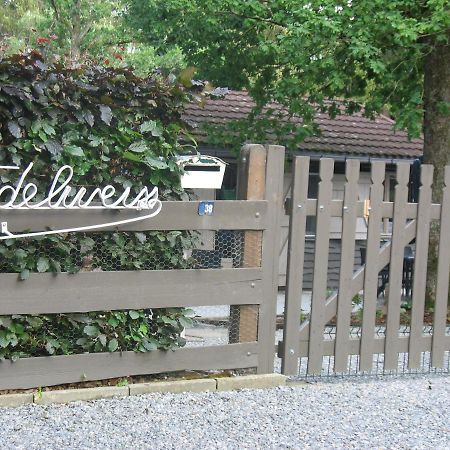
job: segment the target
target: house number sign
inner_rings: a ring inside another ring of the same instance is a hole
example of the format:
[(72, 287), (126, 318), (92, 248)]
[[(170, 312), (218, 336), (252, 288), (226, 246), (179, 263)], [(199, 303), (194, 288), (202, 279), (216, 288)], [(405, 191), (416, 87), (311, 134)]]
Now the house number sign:
[[(114, 186), (108, 185), (101, 188), (97, 187), (90, 192), (84, 187), (75, 187), (70, 185), (73, 175), (73, 168), (68, 165), (61, 167), (55, 175), (52, 181), (48, 192), (43, 200), (35, 201), (39, 194), (37, 185), (27, 181), (27, 177), (34, 166), (31, 162), (21, 175), (16, 185), (0, 185), (0, 218), (2, 210), (124, 210), (145, 211), (145, 214), (123, 220), (78, 227), (71, 227), (63, 229), (19, 234), (14, 234), (9, 231), (7, 222), (1, 220), (0, 240), (21, 238), (62, 233), (87, 231), (126, 224), (145, 220), (157, 216), (162, 208), (157, 187), (150, 188), (144, 187), (136, 194), (131, 194), (131, 188), (127, 187), (121, 192), (117, 192)], [(0, 169), (9, 170), (21, 170), (15, 166), (0, 166)]]

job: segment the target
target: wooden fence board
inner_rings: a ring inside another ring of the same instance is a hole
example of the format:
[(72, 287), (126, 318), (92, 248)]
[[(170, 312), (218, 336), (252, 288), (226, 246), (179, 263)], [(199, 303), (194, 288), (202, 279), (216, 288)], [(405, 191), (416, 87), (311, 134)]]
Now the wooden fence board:
[(424, 313), (428, 255), (432, 197), (433, 166), (426, 165), (422, 165), (421, 170), (421, 185), (419, 192), (417, 226), (415, 249), (415, 256), (413, 276), (410, 340), (408, 360), (408, 367), (411, 369), (420, 367), (421, 359), (421, 352), (418, 344), (423, 333)]
[(210, 305), (257, 304), (261, 303), (262, 289), (262, 269), (197, 269), (189, 270), (138, 271), (110, 272), (83, 272), (76, 274), (31, 274), (28, 280), (18, 281), (18, 274), (0, 274), (0, 284), (2, 288), (0, 296), (0, 315), (15, 314), (35, 314), (94, 311), (101, 310), (152, 308)]
[(404, 231), (406, 220), (405, 206), (408, 198), (409, 164), (405, 163), (398, 163), (397, 168), (394, 204), (394, 210), (392, 238), (389, 272), (389, 283), (387, 305), (386, 340), (384, 367), (387, 370), (393, 370), (397, 369), (398, 363), (398, 355), (395, 344), (399, 337), (400, 314), (402, 291), (402, 283), (405, 241), (404, 236)]
[(359, 189), (358, 185), (360, 164), (358, 160), (347, 160), (345, 173), (346, 181), (344, 193), (344, 199), (341, 242), (341, 260), (339, 274), (339, 286), (337, 302), (337, 321), (334, 368), (335, 372), (343, 372), (347, 370), (349, 350), (348, 350), (352, 307), (351, 281), (353, 277), (355, 246), (355, 237), (357, 213), (356, 208), (356, 203), (358, 199)]
[(440, 232), (438, 258), (438, 270), (436, 288), (436, 296), (434, 308), (433, 345), (432, 354), (432, 365), (437, 368), (442, 367), (444, 352), (450, 350), (450, 346), (445, 344), (446, 340), (446, 329), (448, 306), (450, 262), (450, 166), (446, 166), (445, 173), (442, 206), (442, 212), (440, 226)]
[[(268, 205), (266, 200), (250, 201), (225, 201), (219, 200), (214, 202), (214, 215), (198, 215), (199, 201), (182, 202), (178, 201), (163, 201), (161, 212), (153, 218), (137, 222), (113, 227), (108, 229), (125, 231), (166, 230), (214, 230), (227, 229), (236, 230), (240, 229), (261, 230), (266, 227)], [(80, 226), (85, 226), (129, 219), (146, 214), (146, 211), (118, 210), (2, 210), (2, 221), (7, 221), (9, 230), (15, 232), (27, 230), (31, 232), (44, 230), (50, 227), (54, 229), (74, 228)], [(105, 231), (109, 228), (103, 228), (98, 231)]]
[(245, 368), (258, 366), (258, 344), (254, 343), (204, 347), (180, 348), (173, 351), (156, 351), (144, 353), (127, 352), (101, 353), (89, 353), (66, 356), (52, 356), (20, 359), (16, 362), (4, 361), (0, 362), (0, 389), (23, 389), (76, 382), (97, 380), (120, 377), (186, 370), (203, 370)]
[(380, 241), (382, 213), (383, 191), (383, 181), (385, 177), (385, 162), (374, 162), (372, 165), (371, 176), (372, 184), (370, 190), (370, 201), (371, 209), (368, 220), (368, 231), (366, 249), (366, 259), (364, 275), (364, 286), (363, 309), (362, 327), (361, 344), (360, 370), (370, 370), (372, 366), (373, 355), (374, 351), (375, 327), (378, 290), (378, 278), (379, 270), (377, 257), (380, 250)]
[(285, 321), (283, 339), (284, 344), (282, 360), (282, 373), (286, 375), (296, 375), (298, 368), (298, 360), (299, 356), (298, 349), (301, 303), (303, 287), (303, 278), (306, 222), (306, 210), (305, 205), (308, 194), (309, 168), (310, 161), (309, 157), (296, 157), (294, 163), (290, 217), (289, 237), (287, 269), (287, 278), (284, 315)]
[[(333, 199), (330, 204), (330, 211), (331, 217), (341, 217), (343, 210), (343, 200)], [(407, 203), (404, 208), (405, 210), (406, 219), (417, 219), (417, 211), (418, 207), (416, 203)], [(382, 218), (392, 218), (394, 213), (394, 203), (390, 202), (384, 201), (382, 205)], [(307, 216), (315, 216), (317, 207), (317, 199), (308, 199), (306, 203)], [(431, 218), (436, 220), (440, 218), (441, 205), (437, 204), (432, 204), (431, 209)], [(358, 201), (356, 207), (358, 217), (363, 217), (364, 211), (364, 201)]]
[(325, 303), (327, 287), (327, 279), (328, 259), (330, 232), (330, 203), (332, 199), (332, 180), (334, 169), (334, 160), (325, 158), (320, 160), (320, 178), (318, 194), (316, 236), (320, 236), (320, 239), (316, 239), (314, 259), (314, 268), (313, 287), (311, 305), (311, 311), (309, 341), (308, 374), (320, 373), (322, 366), (322, 356), (323, 334), (326, 321), (325, 312)]

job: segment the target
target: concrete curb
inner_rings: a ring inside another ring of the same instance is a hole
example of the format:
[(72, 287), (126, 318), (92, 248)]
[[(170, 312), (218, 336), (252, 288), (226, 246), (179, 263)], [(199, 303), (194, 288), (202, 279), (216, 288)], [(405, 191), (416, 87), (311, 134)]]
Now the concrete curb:
[(0, 396), (0, 407), (16, 407), (34, 403), (33, 402), (34, 398), (33, 393), (18, 393), (16, 394), (8, 394)]
[(129, 390), (128, 386), (119, 387), (109, 386), (101, 386), (101, 387), (77, 389), (47, 391), (34, 394), (34, 404), (43, 405), (65, 403), (76, 401), (86, 401), (116, 397), (125, 397), (129, 396)]
[(121, 387), (107, 386), (88, 388), (60, 390), (31, 393), (22, 393), (0, 395), (0, 407), (16, 407), (30, 404), (45, 405), (67, 403), (77, 401), (89, 401), (117, 397), (124, 397), (158, 392), (164, 393), (202, 392), (247, 389), (263, 389), (286, 385), (286, 377), (278, 374), (265, 374), (263, 375), (252, 375), (233, 377), (167, 381), (159, 381), (147, 383), (133, 384)]
[(222, 391), (244, 389), (263, 389), (286, 385), (286, 377), (278, 374), (265, 374), (261, 375), (253, 375), (233, 377), (219, 378), (217, 380), (217, 390)]
[(216, 379), (196, 379), (192, 380), (181, 380), (162, 382), (156, 382), (129, 385), (130, 391), (129, 395), (138, 395), (159, 392), (171, 393), (194, 392), (200, 392), (215, 391), (217, 387)]

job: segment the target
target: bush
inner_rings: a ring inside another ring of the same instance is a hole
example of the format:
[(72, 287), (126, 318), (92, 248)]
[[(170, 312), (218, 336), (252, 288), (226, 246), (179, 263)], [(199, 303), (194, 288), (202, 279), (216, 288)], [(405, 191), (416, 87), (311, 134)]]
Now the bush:
[[(181, 199), (184, 195), (179, 184), (180, 170), (173, 157), (184, 150), (180, 143), (180, 135), (188, 136), (187, 127), (181, 118), (182, 107), (192, 96), (201, 94), (202, 83), (195, 83), (195, 93), (189, 80), (166, 79), (156, 75), (142, 80), (129, 69), (86, 66), (70, 69), (58, 63), (48, 64), (36, 51), (0, 60), (0, 165), (12, 164), (24, 167), (33, 162), (33, 174), (28, 177), (44, 194), (57, 169), (66, 164), (74, 168), (73, 184), (87, 186), (110, 184), (119, 190), (130, 186), (132, 194), (149, 184), (158, 185), (161, 199)], [(184, 344), (179, 334), (190, 321), (184, 309), (168, 309), (155, 311), (132, 311), (34, 316), (0, 317), (0, 359), (53, 354), (125, 350), (148, 351), (156, 348), (167, 349)], [(0, 272), (16, 272), (24, 283), (31, 272), (71, 272), (95, 270), (124, 270), (186, 268), (183, 250), (192, 246), (192, 237), (186, 232), (103, 233), (56, 235), (32, 239), (1, 241), (0, 246)], [(10, 184), (17, 181), (17, 171), (0, 171), (1, 182)]]

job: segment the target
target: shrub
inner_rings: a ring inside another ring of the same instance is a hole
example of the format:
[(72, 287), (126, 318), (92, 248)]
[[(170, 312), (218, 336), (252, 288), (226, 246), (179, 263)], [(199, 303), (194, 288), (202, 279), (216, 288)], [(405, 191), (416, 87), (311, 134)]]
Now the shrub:
[[(157, 75), (142, 80), (129, 69), (86, 66), (70, 69), (59, 63), (46, 63), (37, 51), (26, 54), (12, 56), (0, 61), (0, 164), (26, 167), (31, 161), (35, 164), (29, 178), (44, 194), (57, 169), (66, 164), (74, 168), (73, 184), (87, 186), (110, 184), (119, 190), (130, 186), (132, 193), (137, 193), (144, 185), (158, 185), (161, 199), (181, 199), (184, 195), (179, 184), (180, 169), (173, 158), (183, 150), (179, 135), (188, 136), (187, 126), (181, 119), (182, 106), (193, 96), (201, 94), (202, 83), (195, 83), (195, 93), (186, 77), (166, 79)], [(167, 349), (184, 344), (179, 334), (190, 321), (184, 309), (101, 312), (83, 314), (63, 314), (39, 316), (13, 316), (0, 318), (0, 359), (53, 354), (125, 350), (148, 351), (156, 348)], [(0, 272), (16, 272), (24, 283), (31, 272), (76, 272), (80, 270), (125, 270), (183, 268), (187, 266), (182, 251), (192, 245), (192, 237), (186, 232), (103, 233), (56, 235), (31, 239), (1, 241), (0, 246)], [(17, 181), (17, 171), (0, 171), (1, 182), (10, 184)]]

